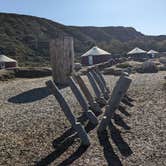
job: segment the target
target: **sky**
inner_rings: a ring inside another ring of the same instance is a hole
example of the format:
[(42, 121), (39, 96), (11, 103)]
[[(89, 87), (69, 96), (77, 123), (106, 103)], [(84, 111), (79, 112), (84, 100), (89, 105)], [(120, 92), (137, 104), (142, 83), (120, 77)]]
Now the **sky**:
[(147, 35), (166, 35), (166, 0), (0, 0), (0, 12), (10, 13), (14, 13), (30, 15), (51, 19), (52, 20), (66, 25), (87, 26), (120, 26), (133, 27), (137, 30)]

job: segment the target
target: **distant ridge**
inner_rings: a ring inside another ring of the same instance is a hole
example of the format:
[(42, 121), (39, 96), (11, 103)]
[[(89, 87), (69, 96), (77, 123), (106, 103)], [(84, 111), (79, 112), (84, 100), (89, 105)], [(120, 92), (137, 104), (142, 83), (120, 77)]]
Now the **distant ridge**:
[(106, 27), (80, 26), (66, 26), (62, 24), (46, 19), (32, 16), (13, 14), (5, 13), (0, 13), (0, 51), (5, 54), (9, 55), (18, 60), (20, 64), (24, 65), (35, 66), (41, 66), (49, 64), (49, 57), (48, 48), (50, 39), (55, 38), (59, 35), (71, 35), (74, 39), (75, 52), (78, 57), (82, 54), (86, 52), (91, 46), (97, 45), (103, 49), (114, 54), (123, 54), (127, 52), (137, 46), (147, 51), (151, 49), (158, 51), (166, 51), (166, 36), (163, 35), (159, 36), (147, 36), (137, 31), (131, 27), (121, 27), (123, 26), (115, 27)]

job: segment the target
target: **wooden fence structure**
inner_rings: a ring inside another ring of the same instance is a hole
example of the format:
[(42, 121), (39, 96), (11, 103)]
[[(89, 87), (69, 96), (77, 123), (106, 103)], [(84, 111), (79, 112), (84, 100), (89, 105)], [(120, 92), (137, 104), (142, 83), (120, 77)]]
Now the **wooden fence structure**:
[[(104, 77), (98, 69), (94, 68), (93, 68), (88, 71), (86, 76), (88, 79), (92, 89), (93, 89), (95, 96), (92, 96), (92, 95), (85, 82), (83, 78), (79, 75), (75, 75), (68, 77), (68, 84), (71, 89), (72, 92), (79, 103), (83, 111), (83, 115), (84, 119), (88, 121), (95, 126), (99, 125), (98, 126), (98, 130), (96, 130), (100, 133), (107, 129), (108, 124), (114, 116), (114, 113), (118, 110), (123, 110), (124, 108), (121, 104), (122, 102), (128, 106), (133, 106), (132, 101), (134, 100), (126, 94), (129, 88), (132, 81), (130, 77), (127, 73), (123, 73), (118, 80), (115, 85), (112, 92), (110, 90), (106, 82)], [(48, 87), (51, 92), (55, 97), (59, 103), (66, 117), (69, 121), (70, 122), (72, 127), (78, 135), (81, 141), (83, 146), (89, 146), (90, 144), (90, 139), (87, 132), (85, 130), (83, 124), (78, 121), (73, 114), (68, 104), (65, 99), (61, 93), (59, 88), (58, 87), (52, 80), (46, 82), (47, 87)], [(102, 120), (99, 122), (97, 115), (102, 114), (101, 103), (102, 101), (102, 107), (106, 106), (105, 107), (105, 112), (104, 112)]]

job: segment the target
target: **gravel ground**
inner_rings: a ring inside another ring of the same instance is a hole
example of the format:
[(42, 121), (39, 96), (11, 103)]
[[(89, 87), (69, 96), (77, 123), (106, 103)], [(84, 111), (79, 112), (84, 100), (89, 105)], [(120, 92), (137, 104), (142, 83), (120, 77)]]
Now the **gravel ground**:
[[(87, 127), (91, 141), (91, 145), (86, 149), (81, 146), (79, 138), (71, 139), (75, 136), (69, 138), (69, 139), (54, 149), (51, 142), (57, 143), (59, 139), (63, 140), (62, 134), (70, 128), (69, 123), (61, 110), (59, 105), (55, 99), (48, 91), (45, 87), (45, 83), (50, 77), (34, 79), (18, 79), (7, 82), (0, 82), (0, 166), (12, 165), (10, 166), (36, 165), (37, 161), (41, 165), (47, 165), (48, 163), (51, 165), (59, 165), (86, 166), (104, 166), (108, 165), (113, 166), (117, 166), (121, 165), (128, 166), (166, 166), (166, 88), (163, 87), (166, 71), (154, 74), (136, 74), (131, 76), (133, 81), (128, 93), (131, 97), (135, 98), (134, 107), (126, 107), (126, 112), (122, 113), (117, 111), (116, 115), (106, 132), (101, 135), (97, 135), (96, 128), (93, 130)], [(73, 113), (78, 117), (82, 113), (81, 108), (68, 87), (61, 90), (72, 109)], [(110, 76), (106, 76), (108, 84), (112, 89), (118, 77)], [(98, 118), (101, 119), (102, 115)]]

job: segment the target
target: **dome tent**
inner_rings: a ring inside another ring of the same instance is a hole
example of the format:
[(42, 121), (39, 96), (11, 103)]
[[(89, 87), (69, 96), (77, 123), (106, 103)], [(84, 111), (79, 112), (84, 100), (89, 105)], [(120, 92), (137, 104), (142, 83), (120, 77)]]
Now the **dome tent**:
[(103, 50), (96, 46), (93, 47), (84, 54), (81, 56), (81, 61), (82, 65), (86, 66), (100, 63), (108, 61), (111, 57), (111, 53), (107, 52), (108, 51)]
[(17, 61), (2, 54), (1, 56), (0, 54), (0, 69), (8, 68), (12, 68), (17, 67)]

